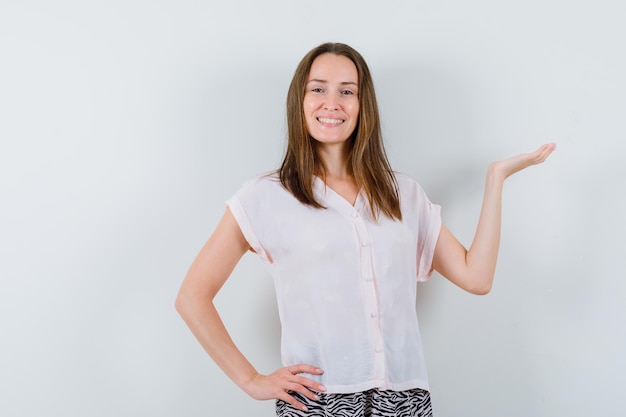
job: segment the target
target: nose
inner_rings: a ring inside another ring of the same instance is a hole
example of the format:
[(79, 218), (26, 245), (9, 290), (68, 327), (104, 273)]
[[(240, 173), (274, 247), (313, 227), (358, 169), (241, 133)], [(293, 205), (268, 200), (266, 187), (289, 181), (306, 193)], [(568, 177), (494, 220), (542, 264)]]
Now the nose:
[(324, 105), (324, 109), (327, 110), (337, 110), (339, 106), (338, 99), (335, 95), (331, 94), (329, 94), (326, 98)]

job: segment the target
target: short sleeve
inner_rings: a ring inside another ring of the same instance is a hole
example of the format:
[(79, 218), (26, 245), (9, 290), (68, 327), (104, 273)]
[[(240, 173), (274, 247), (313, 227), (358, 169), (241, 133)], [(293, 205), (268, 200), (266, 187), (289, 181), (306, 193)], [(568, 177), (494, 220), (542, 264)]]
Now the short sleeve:
[(415, 180), (404, 174), (396, 173), (397, 178), (400, 190), (401, 204), (404, 220), (412, 229), (417, 231), (416, 266), (416, 275), (417, 281), (422, 282), (427, 280), (431, 277), (433, 270), (433, 262), (435, 249), (441, 228), (441, 207), (431, 202), (422, 188)]
[(419, 228), (420, 232), (418, 238), (418, 253), (417, 280), (421, 282), (428, 280), (431, 276), (433, 271), (433, 261), (435, 249), (441, 228), (441, 207), (430, 202), (424, 194), (425, 201), (419, 214)]
[(259, 206), (258, 197), (259, 192), (255, 185), (259, 183), (254, 180), (250, 180), (243, 185), (226, 203), (239, 226), (244, 237), (254, 252), (260, 256), (263, 261), (271, 264), (272, 260), (260, 241), (255, 225), (259, 220), (258, 210)]

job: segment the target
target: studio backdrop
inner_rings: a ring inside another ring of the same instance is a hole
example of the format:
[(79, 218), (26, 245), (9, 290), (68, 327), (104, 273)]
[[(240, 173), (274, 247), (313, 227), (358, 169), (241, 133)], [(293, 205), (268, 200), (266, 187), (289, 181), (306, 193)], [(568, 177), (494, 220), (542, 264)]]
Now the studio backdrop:
[[(201, 348), (174, 309), (175, 294), (190, 264), (225, 210), (225, 201), (249, 178), (278, 167), (285, 147), (285, 98), (296, 64), (309, 49), (326, 41), (346, 42), (360, 51), (370, 65), (378, 95), (385, 141), (393, 168), (418, 180), (433, 202), (443, 205), (443, 221), (465, 245), (470, 245), (479, 212), (486, 169), (489, 162), (535, 149), (544, 142), (557, 142), (558, 148), (546, 163), (511, 177), (505, 184), (501, 249), (493, 292), (483, 297), (468, 295), (438, 275), (418, 287), (417, 307), (424, 344), (436, 417), (569, 416), (618, 415), (623, 408), (626, 299), (625, 250), (626, 58), (624, 51), (626, 5), (618, 0), (434, 1), (270, 1), (112, 0), (108, 2), (3, 0), (0, 9), (0, 415), (13, 417), (272, 416), (274, 404), (250, 399), (222, 373)], [(235, 342), (260, 372), (268, 373), (280, 366), (280, 331), (272, 281), (255, 254), (246, 255), (215, 300)]]

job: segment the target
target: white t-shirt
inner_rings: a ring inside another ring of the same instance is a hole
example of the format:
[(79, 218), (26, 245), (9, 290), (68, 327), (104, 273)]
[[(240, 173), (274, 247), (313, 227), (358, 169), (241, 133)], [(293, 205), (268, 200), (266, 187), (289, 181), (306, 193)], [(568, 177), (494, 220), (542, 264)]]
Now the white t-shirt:
[(375, 388), (400, 391), (415, 388), (429, 389), (415, 306), (416, 298), (416, 282), (427, 280), (431, 276), (433, 254), (441, 226), (440, 207), (430, 202), (422, 189), (415, 181), (403, 174), (397, 174), (403, 220), (399, 221), (380, 215), (377, 221), (372, 218), (365, 194), (360, 192), (353, 206), (316, 177), (314, 184), (315, 196), (325, 209), (314, 208), (301, 203), (281, 185), (276, 173), (247, 181), (227, 203), (248, 243), (263, 260), (274, 280), (282, 329), (281, 351), (282, 361), (285, 366), (304, 363), (319, 367), (325, 371), (321, 376), (307, 376), (324, 384), (328, 393), (353, 393)]

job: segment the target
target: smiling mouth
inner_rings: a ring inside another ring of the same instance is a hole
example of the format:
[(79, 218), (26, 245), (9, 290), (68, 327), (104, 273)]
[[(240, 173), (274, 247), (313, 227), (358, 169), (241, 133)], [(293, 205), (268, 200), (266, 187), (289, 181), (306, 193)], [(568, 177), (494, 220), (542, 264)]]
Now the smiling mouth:
[(344, 122), (344, 120), (340, 119), (334, 119), (318, 117), (317, 120), (322, 123), (325, 124), (331, 124), (338, 125)]

